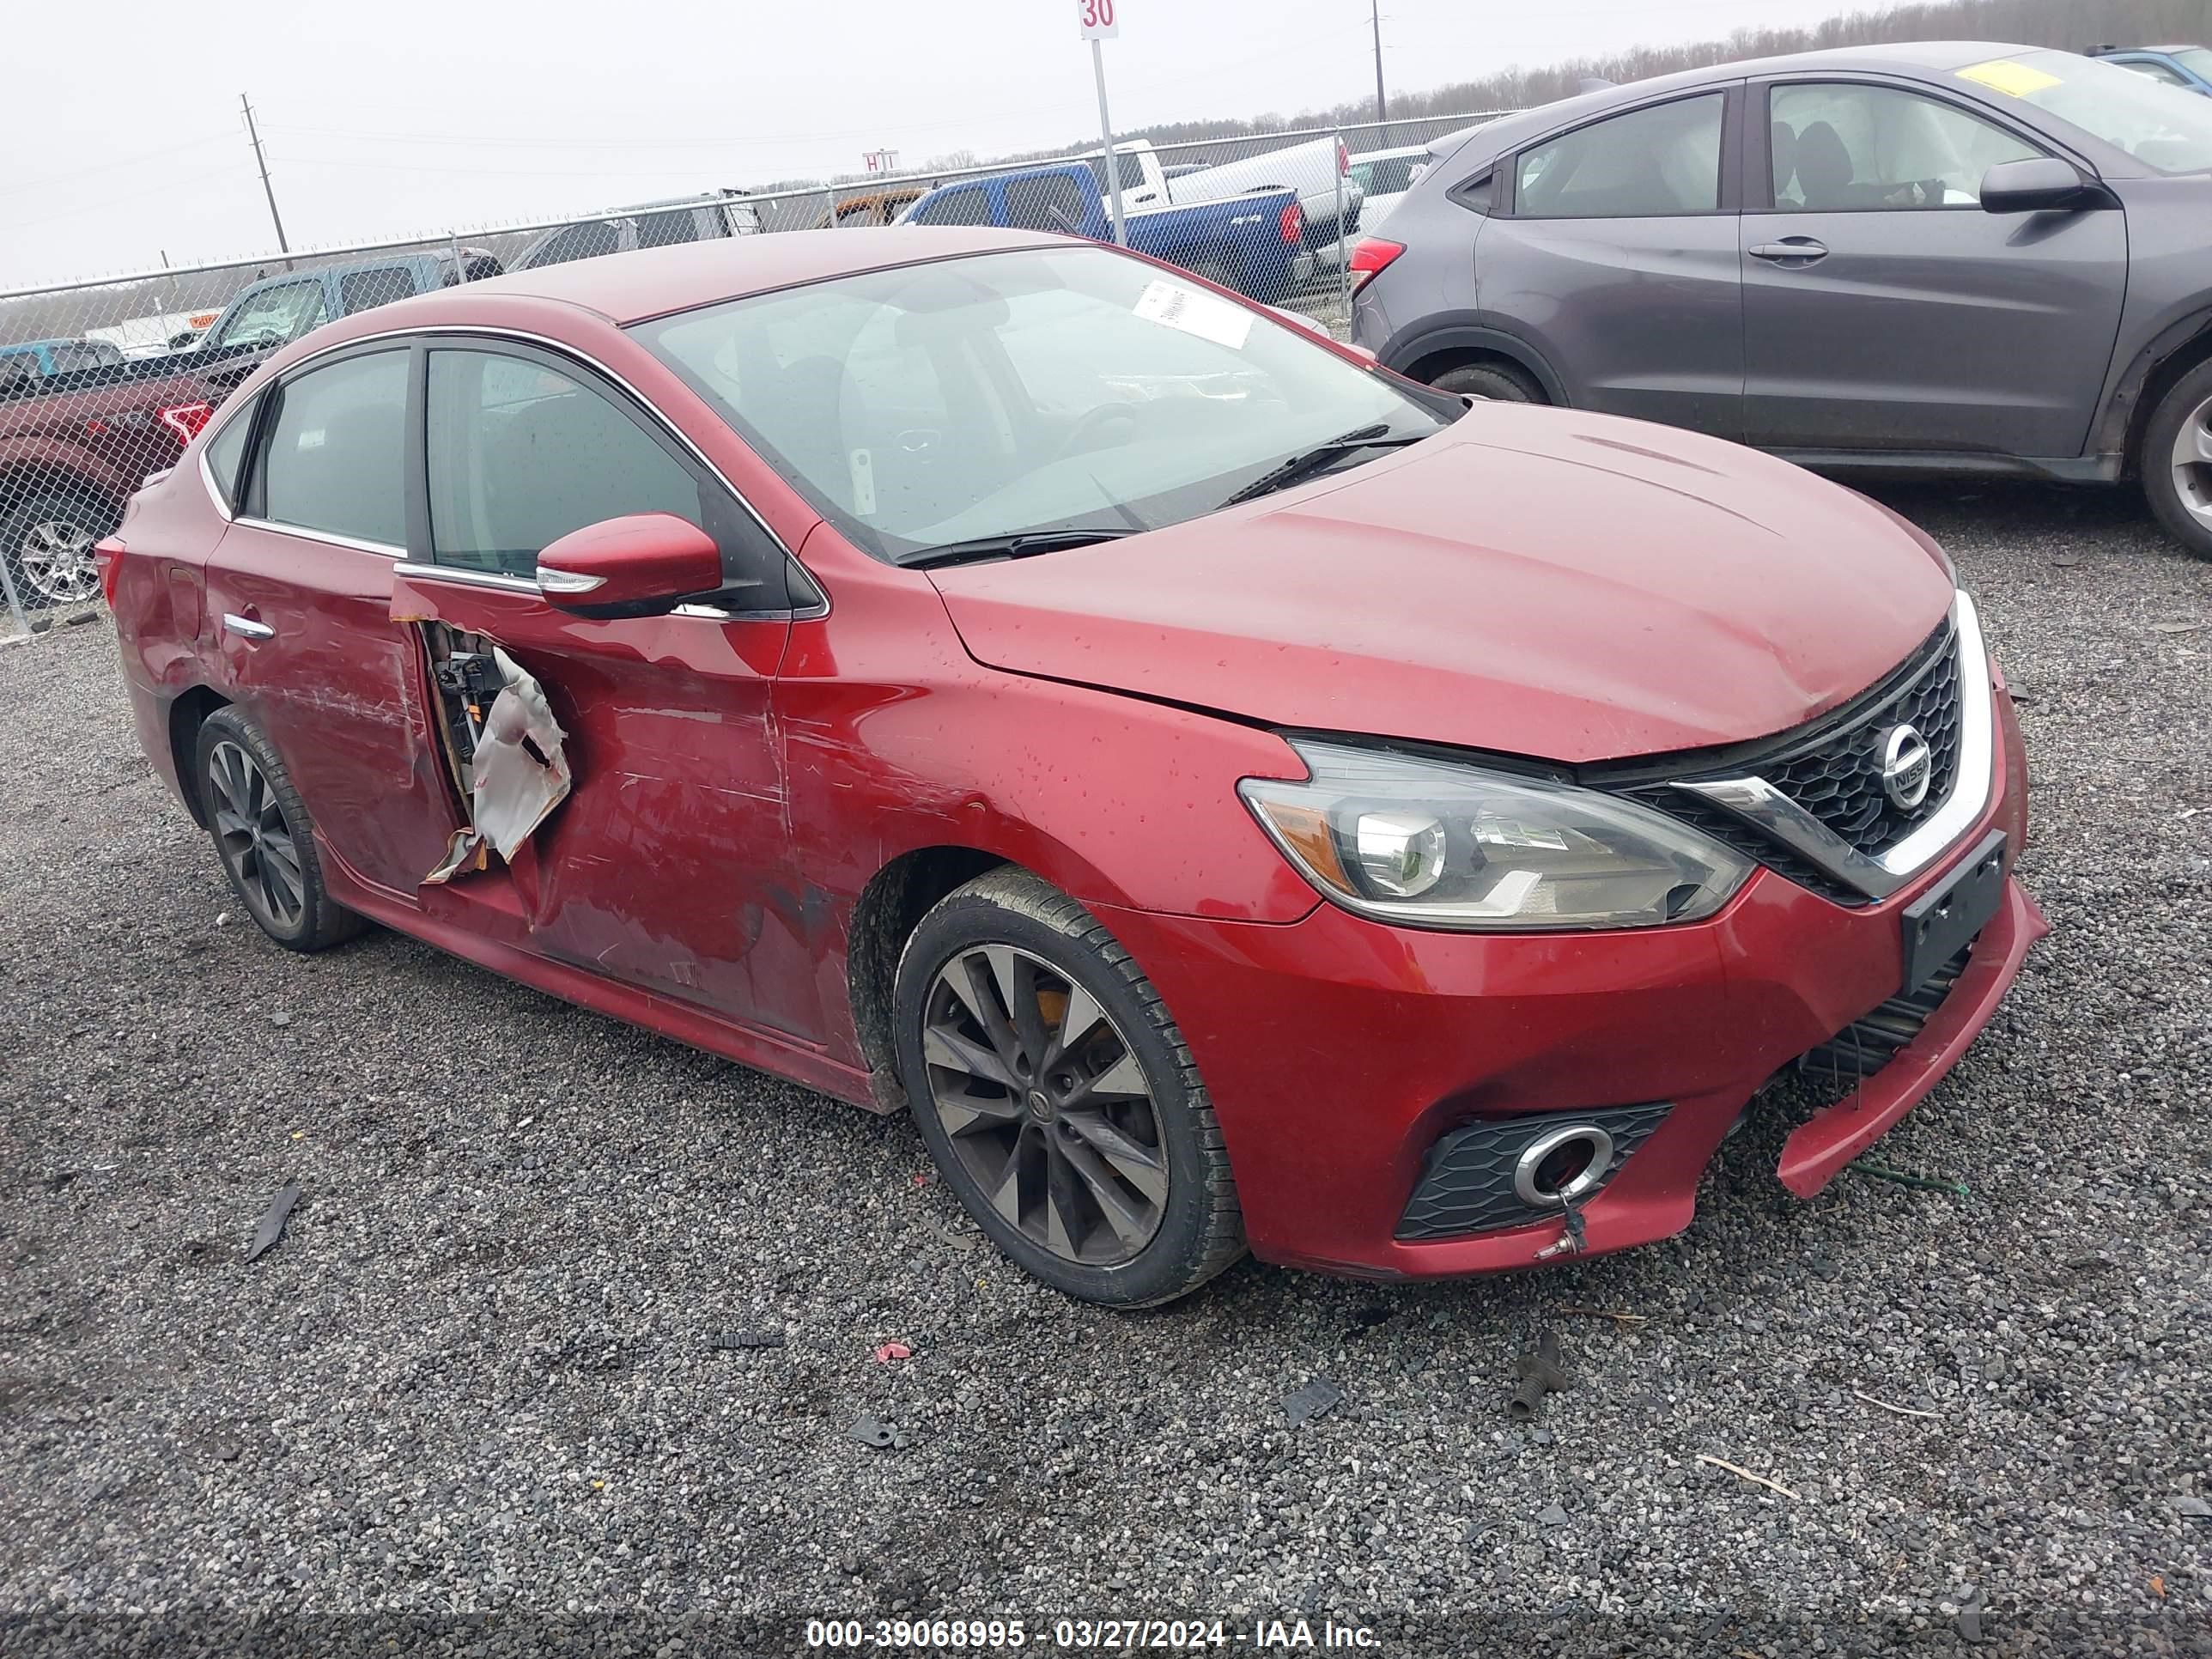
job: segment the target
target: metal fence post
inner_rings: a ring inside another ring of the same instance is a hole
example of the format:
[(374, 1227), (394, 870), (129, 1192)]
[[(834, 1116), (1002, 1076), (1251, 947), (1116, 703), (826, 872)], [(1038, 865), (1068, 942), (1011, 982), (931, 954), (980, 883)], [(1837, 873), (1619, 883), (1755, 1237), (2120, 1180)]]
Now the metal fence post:
[(1335, 175), (1338, 282), (1340, 322), (1348, 338), (1351, 321), (1349, 274), (1348, 229), (1345, 222), (1346, 206), (1346, 184), (1349, 155), (1348, 145), (1340, 129), (1333, 136), (1339, 152), (1339, 164)]
[(32, 633), (27, 616), (23, 607), (9, 565), (10, 560), (5, 550), (0, 550), (0, 594), (4, 594), (9, 612), (13, 620), (15, 634), (28, 638)]

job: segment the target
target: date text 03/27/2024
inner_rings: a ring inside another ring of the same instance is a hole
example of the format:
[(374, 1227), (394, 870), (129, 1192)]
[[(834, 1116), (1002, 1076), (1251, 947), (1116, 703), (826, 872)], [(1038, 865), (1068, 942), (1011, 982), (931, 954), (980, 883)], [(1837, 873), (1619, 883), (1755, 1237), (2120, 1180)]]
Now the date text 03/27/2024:
[(1240, 1647), (1261, 1650), (1377, 1650), (1381, 1644), (1369, 1626), (1298, 1619), (1255, 1619), (1246, 1626), (1233, 1626), (1221, 1620), (1059, 1620), (1031, 1630), (1024, 1620), (808, 1620), (805, 1633), (807, 1648), (821, 1650), (878, 1650), (964, 1648), (981, 1653), (1018, 1650), (1032, 1645), (1074, 1651), (1178, 1651)]

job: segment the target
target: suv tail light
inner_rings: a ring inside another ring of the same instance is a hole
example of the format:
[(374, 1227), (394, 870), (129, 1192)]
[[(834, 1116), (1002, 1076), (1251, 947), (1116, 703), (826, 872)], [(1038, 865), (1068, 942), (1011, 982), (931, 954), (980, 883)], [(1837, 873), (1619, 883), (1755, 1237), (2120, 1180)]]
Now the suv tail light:
[(95, 544), (94, 552), (104, 598), (109, 607), (113, 608), (123, 556), (126, 550), (124, 543), (118, 537), (110, 536)]
[(1345, 141), (1340, 136), (1336, 143), (1339, 175), (1348, 175), (1350, 172), (1350, 155)]
[(178, 435), (181, 444), (187, 444), (204, 429), (215, 411), (213, 404), (204, 402), (161, 407), (156, 412), (158, 420)]
[(1298, 246), (1303, 241), (1304, 221), (1303, 210), (1298, 202), (1295, 199), (1285, 206), (1280, 216), (1280, 234), (1283, 244), (1289, 246)]
[(1355, 245), (1348, 266), (1353, 276), (1352, 291), (1355, 295), (1405, 251), (1405, 245), (1377, 237), (1366, 237)]

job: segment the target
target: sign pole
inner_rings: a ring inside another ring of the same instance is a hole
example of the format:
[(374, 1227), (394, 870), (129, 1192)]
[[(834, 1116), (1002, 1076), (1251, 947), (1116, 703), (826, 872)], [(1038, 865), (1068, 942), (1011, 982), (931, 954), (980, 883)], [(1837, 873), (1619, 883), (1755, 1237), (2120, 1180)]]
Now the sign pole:
[(1091, 40), (1104, 152), (1103, 168), (1109, 187), (1115, 244), (1126, 247), (1127, 244), (1123, 201), (1108, 101), (1103, 58), (1103, 36), (1094, 34)]

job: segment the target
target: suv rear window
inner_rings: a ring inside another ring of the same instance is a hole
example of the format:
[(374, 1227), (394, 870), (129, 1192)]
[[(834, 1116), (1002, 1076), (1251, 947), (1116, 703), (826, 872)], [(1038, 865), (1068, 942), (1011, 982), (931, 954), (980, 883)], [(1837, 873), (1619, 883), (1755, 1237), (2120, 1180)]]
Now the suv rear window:
[(1514, 212), (1519, 216), (1553, 218), (1668, 216), (1713, 211), (1717, 208), (1724, 94), (1713, 94), (1676, 100), (1602, 119), (1522, 152), (1516, 161)]

